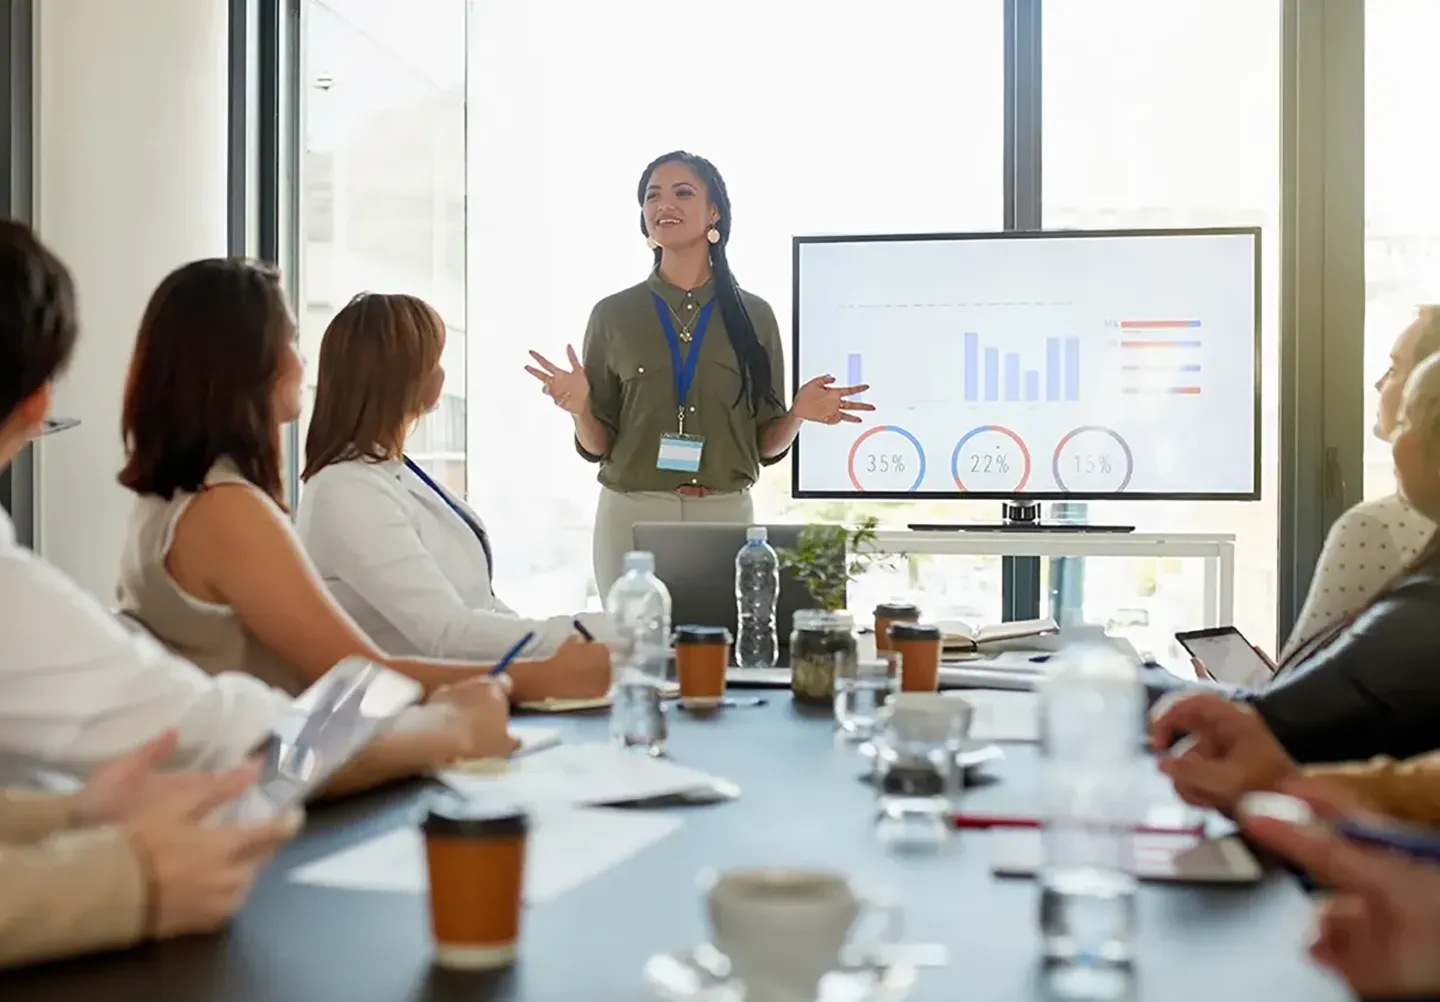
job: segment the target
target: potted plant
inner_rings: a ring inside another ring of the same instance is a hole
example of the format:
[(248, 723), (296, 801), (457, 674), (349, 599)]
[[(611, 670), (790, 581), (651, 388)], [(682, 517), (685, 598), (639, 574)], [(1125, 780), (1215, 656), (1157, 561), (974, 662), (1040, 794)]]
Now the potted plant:
[(837, 660), (850, 662), (851, 669), (858, 653), (851, 616), (845, 611), (848, 585), (879, 558), (874, 549), (878, 519), (868, 515), (853, 526), (834, 524), (809, 524), (801, 531), (795, 548), (778, 550), (780, 566), (804, 586), (817, 608), (796, 611), (790, 649), (793, 694), (798, 701), (823, 702), (833, 698)]

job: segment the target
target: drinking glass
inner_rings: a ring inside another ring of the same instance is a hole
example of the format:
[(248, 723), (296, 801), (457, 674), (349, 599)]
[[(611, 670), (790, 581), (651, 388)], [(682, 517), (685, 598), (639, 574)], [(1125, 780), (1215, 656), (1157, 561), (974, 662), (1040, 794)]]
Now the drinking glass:
[(881, 710), (895, 687), (896, 682), (886, 661), (878, 659), (851, 662), (837, 657), (834, 691), (834, 712), (839, 729), (846, 738), (857, 741), (867, 739), (872, 735)]
[(956, 755), (957, 742), (964, 737), (964, 718), (946, 707), (913, 707), (892, 700), (881, 711), (872, 742), (875, 749), (876, 826), (881, 841), (908, 846), (933, 846), (947, 842), (951, 829), (951, 816), (963, 785), (963, 773)]

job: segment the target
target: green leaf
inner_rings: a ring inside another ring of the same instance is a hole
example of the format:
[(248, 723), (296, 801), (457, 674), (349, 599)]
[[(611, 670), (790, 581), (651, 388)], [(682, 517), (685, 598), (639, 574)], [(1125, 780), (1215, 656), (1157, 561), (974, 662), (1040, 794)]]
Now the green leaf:
[(791, 572), (792, 576), (803, 585), (816, 605), (828, 611), (840, 611), (845, 607), (849, 582), (877, 563), (889, 562), (889, 558), (875, 553), (878, 518), (868, 514), (853, 526), (827, 523), (811, 523), (801, 530), (795, 548), (778, 550), (780, 567)]

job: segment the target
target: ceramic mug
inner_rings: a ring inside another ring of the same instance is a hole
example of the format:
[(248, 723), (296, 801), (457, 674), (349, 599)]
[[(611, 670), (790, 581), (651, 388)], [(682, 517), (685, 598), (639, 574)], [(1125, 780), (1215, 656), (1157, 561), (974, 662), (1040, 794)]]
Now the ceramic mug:
[(902, 692), (891, 695), (887, 702), (884, 715), (886, 725), (894, 736), (904, 743), (947, 745), (958, 748), (969, 736), (975, 718), (975, 706), (960, 696), (930, 692)]
[(745, 987), (747, 1002), (788, 1002), (815, 999), (821, 978), (842, 966), (842, 955), (863, 912), (873, 913), (880, 926), (872, 945), (890, 944), (901, 934), (902, 916), (898, 905), (861, 896), (841, 873), (819, 869), (778, 867), (734, 869), (707, 879), (706, 902), (714, 945), (729, 959), (732, 973)]

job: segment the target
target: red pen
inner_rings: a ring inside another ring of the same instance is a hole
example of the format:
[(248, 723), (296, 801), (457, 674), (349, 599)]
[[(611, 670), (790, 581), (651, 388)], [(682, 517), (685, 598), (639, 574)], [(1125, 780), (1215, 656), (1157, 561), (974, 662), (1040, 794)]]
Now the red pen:
[[(1035, 829), (1041, 826), (1040, 819), (1029, 817), (1013, 817), (998, 815), (966, 814), (955, 814), (951, 819), (953, 827), (960, 829), (994, 829), (998, 828), (1021, 829)], [(1135, 826), (1133, 832), (1140, 834), (1163, 835), (1190, 835), (1199, 836), (1204, 834), (1203, 822), (1191, 825), (1179, 826), (1147, 825), (1143, 824)]]

